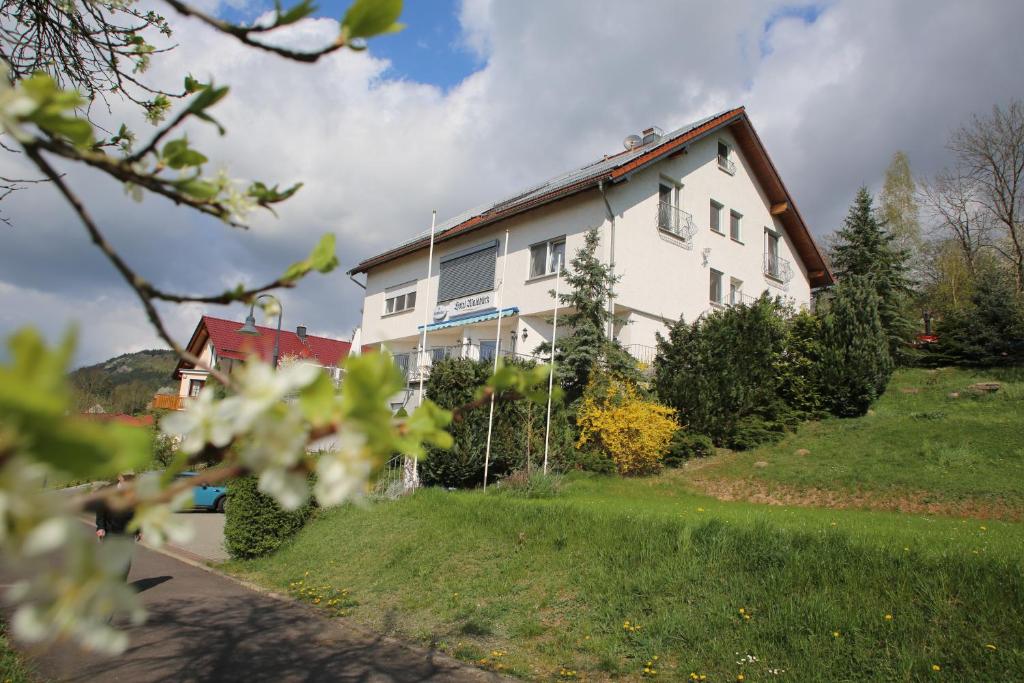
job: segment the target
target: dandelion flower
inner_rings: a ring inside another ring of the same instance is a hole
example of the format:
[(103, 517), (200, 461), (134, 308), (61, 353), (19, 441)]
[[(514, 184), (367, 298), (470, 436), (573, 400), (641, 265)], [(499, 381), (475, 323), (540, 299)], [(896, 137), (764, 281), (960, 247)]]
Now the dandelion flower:
[(838, 638), (839, 638), (841, 634), (840, 633), (839, 631), (833, 631), (832, 633), (833, 637)]
[(743, 681), (745, 680), (745, 676), (741, 673), (737, 675), (736, 680), (739, 681)]
[(932, 671), (939, 672), (937, 671), (941, 671), (941, 669), (940, 665), (936, 664), (933, 664), (931, 667)]
[(997, 647), (993, 644), (987, 644), (986, 643), (985, 648), (990, 650), (992, 651), (996, 651)]
[(893, 620), (893, 616), (890, 614), (885, 614), (884, 618), (885, 618), (886, 621), (891, 621)]

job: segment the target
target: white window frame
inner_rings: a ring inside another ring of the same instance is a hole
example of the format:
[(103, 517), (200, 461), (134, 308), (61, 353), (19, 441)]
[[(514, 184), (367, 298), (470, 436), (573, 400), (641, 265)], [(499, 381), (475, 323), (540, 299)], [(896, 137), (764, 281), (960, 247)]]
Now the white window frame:
[[(709, 227), (712, 232), (723, 236), (727, 233), (723, 229), (722, 221), (725, 210), (725, 205), (712, 198), (711, 197), (709, 205)], [(718, 215), (718, 229), (715, 229), (710, 218), (710, 210), (713, 206)]]
[(743, 295), (743, 281), (731, 277), (729, 284), (729, 300), (731, 305), (742, 303)]
[[(382, 317), (392, 316), (410, 311), (415, 310), (418, 297), (417, 294), (418, 281), (411, 281), (386, 289), (384, 293), (384, 297)], [(410, 294), (412, 299), (411, 303), (409, 302)], [(395, 303), (389, 307), (389, 302)]]
[[(724, 294), (723, 289), (725, 273), (711, 267), (709, 270), (709, 300), (712, 305), (721, 306), (723, 305), (723, 298)], [(716, 273), (718, 277), (718, 300), (714, 299), (711, 295), (711, 284), (713, 281)]]
[[(742, 244), (742, 224), (743, 216), (740, 212), (733, 210), (729, 210), (729, 235), (731, 240)], [(733, 223), (732, 220), (734, 216), (737, 220), (736, 221), (737, 230), (736, 228), (736, 235), (733, 235), (732, 227)]]
[[(730, 175), (735, 175), (735, 164), (732, 144), (723, 139), (718, 139), (716, 147), (716, 163), (719, 169)], [(726, 150), (724, 158), (719, 152), (719, 145), (724, 146)]]
[[(543, 241), (531, 244), (528, 251), (528, 265), (527, 281), (544, 278), (555, 275), (555, 271), (551, 264), (552, 252), (552, 245), (563, 244), (563, 258), (561, 262), (561, 272), (565, 272), (566, 237), (567, 236), (564, 235)], [(544, 272), (539, 274), (534, 274), (533, 269), (533, 255), (535, 247), (544, 247)]]

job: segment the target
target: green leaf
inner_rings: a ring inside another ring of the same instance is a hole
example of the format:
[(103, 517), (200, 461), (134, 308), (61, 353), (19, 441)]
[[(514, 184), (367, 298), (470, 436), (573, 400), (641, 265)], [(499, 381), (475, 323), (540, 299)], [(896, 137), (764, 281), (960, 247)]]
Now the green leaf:
[(402, 0), (356, 0), (348, 10), (342, 21), (342, 35), (346, 41), (357, 38), (365, 38), (401, 30), (401, 26), (396, 23), (402, 11)]
[(218, 195), (220, 190), (217, 185), (208, 181), (197, 178), (192, 178), (177, 182), (174, 185), (183, 193), (201, 201), (209, 201), (213, 199)]
[(318, 427), (331, 423), (337, 416), (338, 409), (336, 390), (332, 379), (322, 372), (313, 383), (302, 389), (299, 395), (299, 405), (303, 413), (313, 426)]
[(257, 200), (258, 203), (263, 204), (275, 203), (283, 201), (294, 195), (303, 185), (303, 183), (297, 183), (283, 191), (278, 190), (278, 186), (269, 187), (262, 182), (256, 181), (250, 185), (247, 192), (249, 196)]
[(275, 22), (275, 26), (282, 26), (294, 23), (299, 20), (311, 15), (317, 10), (317, 6), (310, 0), (303, 0), (282, 14), (279, 2), (277, 5), (277, 17)]
[(203, 88), (204, 84), (199, 81), (190, 74), (184, 78), (184, 90), (186, 94), (193, 94)]
[(174, 169), (180, 169), (188, 167), (197, 167), (208, 161), (207, 157), (195, 150), (188, 147), (188, 142), (187, 138), (181, 138), (167, 143), (162, 150), (161, 157), (166, 165)]
[(297, 280), (313, 270), (323, 273), (331, 272), (338, 264), (336, 253), (336, 236), (331, 233), (325, 233), (308, 257), (302, 261), (294, 263), (286, 270), (283, 279), (290, 281)]

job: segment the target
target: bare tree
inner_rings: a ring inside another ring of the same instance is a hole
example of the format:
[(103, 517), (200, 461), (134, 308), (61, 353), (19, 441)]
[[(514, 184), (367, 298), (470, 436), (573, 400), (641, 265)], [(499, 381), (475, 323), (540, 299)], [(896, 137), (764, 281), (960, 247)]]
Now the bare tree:
[(993, 240), (992, 246), (1012, 264), (1017, 291), (1024, 292), (1024, 102), (1017, 100), (1010, 103), (1005, 109), (995, 105), (989, 117), (974, 116), (969, 123), (955, 132), (948, 146), (956, 155), (963, 173), (978, 184), (978, 200), (992, 215), (994, 224), (1004, 235), (1002, 240)]
[(980, 250), (989, 245), (993, 224), (993, 215), (980, 200), (981, 189), (977, 180), (964, 174), (958, 169), (944, 169), (933, 178), (919, 183), (919, 193), (934, 237), (943, 242), (950, 239), (956, 244), (969, 272), (973, 274)]

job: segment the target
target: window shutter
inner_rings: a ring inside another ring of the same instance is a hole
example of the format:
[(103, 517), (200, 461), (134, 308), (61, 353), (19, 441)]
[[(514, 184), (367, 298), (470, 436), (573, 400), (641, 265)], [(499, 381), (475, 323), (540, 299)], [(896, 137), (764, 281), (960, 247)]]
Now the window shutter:
[(438, 291), (438, 302), (444, 302), (491, 290), (495, 287), (495, 275), (497, 251), (497, 243), (493, 242), (482, 249), (478, 249), (459, 255), (454, 255), (441, 262)]

